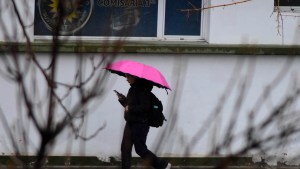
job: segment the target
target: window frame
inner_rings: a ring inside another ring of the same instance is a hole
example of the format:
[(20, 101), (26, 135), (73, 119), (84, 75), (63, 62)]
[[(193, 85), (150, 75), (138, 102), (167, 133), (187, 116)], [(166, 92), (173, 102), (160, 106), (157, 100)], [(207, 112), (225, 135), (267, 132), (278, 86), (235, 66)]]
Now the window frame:
[[(120, 39), (128, 41), (155, 41), (176, 42), (188, 41), (195, 42), (206, 42), (208, 41), (209, 29), (209, 14), (210, 10), (208, 9), (201, 11), (200, 34), (199, 36), (169, 35), (164, 35), (165, 24), (165, 14), (166, 0), (157, 0), (158, 5), (157, 32), (157, 36), (155, 37), (120, 37), (98, 36), (60, 36), (59, 38), (62, 40), (69, 40), (73, 41), (77, 40), (88, 41), (92, 41), (113, 40), (120, 40)], [(39, 41), (47, 40), (51, 40), (53, 36), (47, 35), (34, 35), (34, 40)], [(210, 1), (208, 0), (202, 0), (202, 6), (201, 8), (209, 6)]]
[(289, 3), (288, 0), (280, 0), (279, 3), (280, 4), (276, 4), (278, 3), (278, 0), (274, 0), (274, 11), (279, 12), (277, 11), (284, 12), (291, 12), (300, 13), (300, 1), (298, 1), (299, 5), (297, 3), (297, 6), (293, 5), (281, 5), (280, 2), (285, 1), (283, 2)]

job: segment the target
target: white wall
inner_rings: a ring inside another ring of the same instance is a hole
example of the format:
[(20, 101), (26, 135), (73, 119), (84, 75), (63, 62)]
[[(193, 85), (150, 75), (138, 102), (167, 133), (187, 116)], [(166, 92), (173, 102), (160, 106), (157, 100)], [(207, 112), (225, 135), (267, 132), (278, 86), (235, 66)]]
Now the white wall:
[[(126, 54), (116, 59), (131, 59), (151, 65), (159, 69), (165, 76), (173, 90), (167, 95), (165, 90), (155, 88), (154, 92), (163, 102), (165, 106), (165, 113), (168, 120), (165, 126), (159, 129), (152, 128), (149, 134), (148, 147), (162, 156), (184, 156), (188, 147), (190, 156), (203, 156), (210, 155), (214, 146), (222, 141), (233, 114), (236, 113), (234, 133), (243, 132), (247, 127), (248, 116), (251, 110), (255, 110), (254, 123), (257, 124), (266, 118), (269, 113), (284, 100), (287, 94), (292, 91), (291, 85), (298, 80), (300, 76), (300, 58), (295, 58), (287, 65), (288, 58), (284, 56), (270, 58), (269, 56), (229, 56), (185, 55), (181, 56), (171, 55), (153, 55), (149, 54), (140, 56)], [(120, 156), (120, 143), (124, 124), (122, 107), (118, 103), (112, 90), (115, 89), (126, 94), (129, 86), (124, 78), (112, 73), (105, 97), (94, 102), (95, 107), (88, 117), (86, 136), (91, 135), (99, 126), (106, 124), (105, 128), (92, 140), (85, 142), (69, 138), (67, 133), (63, 134), (58, 138), (57, 143), (53, 151), (53, 155), (63, 155), (70, 149), (71, 155), (96, 155), (103, 159), (109, 156)], [(0, 106), (15, 127), (19, 111), (16, 106), (16, 87), (0, 76)], [(67, 83), (74, 72), (74, 64), (68, 55), (60, 59), (58, 80)], [(298, 153), (298, 138), (294, 138), (295, 143), (278, 147), (274, 146), (270, 152), (280, 158), (283, 153), (287, 153), (289, 157)], [(221, 151), (221, 155), (234, 153), (244, 146), (247, 139), (244, 134), (235, 139), (231, 145)], [(33, 153), (39, 141), (34, 128), (29, 127), (31, 144), (29, 152)], [(7, 147), (9, 141), (5, 140), (3, 128), (1, 132), (0, 152), (7, 154), (11, 152)], [(264, 102), (259, 101), (267, 87), (276, 84), (271, 89), (270, 95)], [(246, 88), (239, 110), (234, 105), (241, 99), (241, 85), (245, 81)], [(274, 133), (280, 129), (280, 124), (276, 122), (272, 130), (257, 138), (262, 138)], [(223, 105), (219, 115), (209, 119), (214, 113), (218, 105)], [(277, 83), (272, 83), (286, 67), (284, 74)], [(293, 106), (293, 110), (297, 111), (300, 105), (299, 98)], [(227, 92), (224, 103), (220, 104), (220, 98)], [(48, 62), (43, 55), (40, 59), (44, 64)], [(256, 106), (260, 102), (262, 103), (261, 109), (256, 110)], [(192, 143), (193, 137), (199, 137), (196, 142)], [(247, 155), (258, 154), (254, 150)], [(180, 80), (178, 85), (175, 81)]]
[[(294, 13), (282, 13), (282, 15), (292, 15), (290, 16), (286, 16), (280, 17), (278, 22), (277, 13), (273, 11), (274, 4), (274, 0), (253, 0), (248, 2), (230, 6), (225, 7), (215, 8), (210, 11), (211, 15), (210, 20), (210, 35), (209, 43), (216, 44), (284, 44), (288, 45), (293, 44), (300, 44), (299, 31), (299, 26), (300, 22), (299, 17), (292, 17), (300, 14)], [(236, 2), (239, 1), (223, 0), (211, 0), (212, 6)]]

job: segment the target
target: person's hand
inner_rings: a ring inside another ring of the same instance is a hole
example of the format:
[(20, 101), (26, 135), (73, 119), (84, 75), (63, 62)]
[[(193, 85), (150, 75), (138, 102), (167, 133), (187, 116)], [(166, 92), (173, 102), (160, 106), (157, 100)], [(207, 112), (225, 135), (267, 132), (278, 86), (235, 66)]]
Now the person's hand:
[(127, 99), (126, 98), (124, 95), (119, 97), (118, 95), (118, 99), (120, 103), (124, 103), (125, 104)]
[(118, 95), (118, 99), (126, 99), (126, 96), (122, 94), (118, 94), (117, 97)]
[(118, 95), (118, 100), (124, 107), (126, 104), (127, 100), (126, 96), (122, 95), (124, 94), (119, 94), (121, 95)]
[(129, 110), (128, 106), (128, 104), (125, 108), (125, 112), (128, 112), (128, 108)]

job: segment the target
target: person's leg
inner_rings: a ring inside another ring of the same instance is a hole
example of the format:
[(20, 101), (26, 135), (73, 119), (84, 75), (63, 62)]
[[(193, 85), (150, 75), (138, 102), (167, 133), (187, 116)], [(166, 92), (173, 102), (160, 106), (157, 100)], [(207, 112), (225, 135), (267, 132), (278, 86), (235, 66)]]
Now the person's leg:
[(133, 143), (135, 147), (136, 153), (144, 160), (150, 165), (157, 169), (161, 169), (166, 168), (166, 167), (168, 163), (165, 161), (159, 158), (153, 153), (150, 151), (148, 149), (146, 145), (146, 141), (149, 130), (149, 126), (147, 124), (137, 123), (132, 126), (132, 135)]
[(121, 155), (122, 169), (130, 169), (131, 165), (131, 156), (133, 143), (132, 140), (132, 134), (130, 126), (127, 122), (124, 129), (123, 137), (121, 145)]

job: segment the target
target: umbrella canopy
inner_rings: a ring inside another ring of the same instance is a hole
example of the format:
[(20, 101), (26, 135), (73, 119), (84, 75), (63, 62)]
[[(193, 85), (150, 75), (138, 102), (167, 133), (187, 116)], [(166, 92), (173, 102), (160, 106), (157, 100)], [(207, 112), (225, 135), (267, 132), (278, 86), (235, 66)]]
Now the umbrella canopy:
[(120, 60), (122, 61), (118, 61), (111, 64), (104, 68), (114, 73), (115, 73), (122, 76), (125, 76), (125, 74), (129, 74), (137, 77), (145, 79), (149, 81), (153, 82), (154, 85), (160, 88), (163, 88), (171, 90), (171, 89), (163, 75), (162, 75), (160, 71), (153, 67), (139, 62), (128, 60)]

